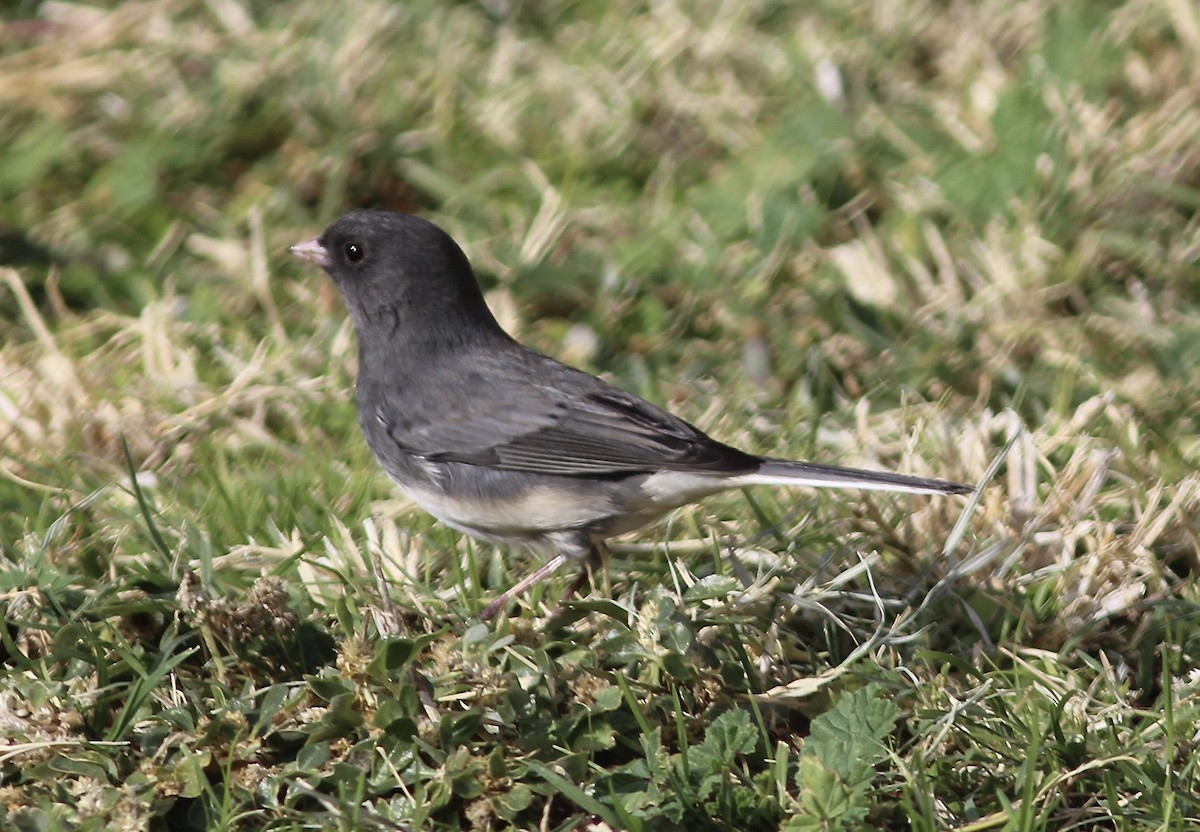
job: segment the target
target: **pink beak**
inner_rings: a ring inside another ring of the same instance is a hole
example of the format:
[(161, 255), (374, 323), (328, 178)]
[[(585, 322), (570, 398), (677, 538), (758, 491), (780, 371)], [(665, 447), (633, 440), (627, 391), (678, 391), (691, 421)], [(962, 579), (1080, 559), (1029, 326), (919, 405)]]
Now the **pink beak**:
[(315, 238), (289, 247), (288, 251), (294, 255), (310, 261), (326, 269), (332, 266), (332, 262), (326, 249), (321, 243), (319, 238)]

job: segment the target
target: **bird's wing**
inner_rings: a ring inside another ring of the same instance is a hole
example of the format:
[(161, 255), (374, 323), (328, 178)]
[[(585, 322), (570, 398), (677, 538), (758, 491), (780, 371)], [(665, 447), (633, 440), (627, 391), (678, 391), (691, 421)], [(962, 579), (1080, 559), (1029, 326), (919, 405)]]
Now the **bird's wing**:
[(407, 452), (435, 461), (464, 463), (516, 471), (573, 476), (618, 476), (667, 470), (747, 472), (755, 469), (761, 460), (711, 439), (697, 428), (638, 397), (555, 362), (544, 366), (548, 377), (535, 384), (525, 372), (515, 380), (489, 372), (487, 390), (474, 395), (455, 395), (452, 405), (441, 392), (440, 402), (402, 408), (408, 414), (429, 414), (418, 421), (399, 412), (401, 408), (378, 408), (377, 416), (394, 442)]

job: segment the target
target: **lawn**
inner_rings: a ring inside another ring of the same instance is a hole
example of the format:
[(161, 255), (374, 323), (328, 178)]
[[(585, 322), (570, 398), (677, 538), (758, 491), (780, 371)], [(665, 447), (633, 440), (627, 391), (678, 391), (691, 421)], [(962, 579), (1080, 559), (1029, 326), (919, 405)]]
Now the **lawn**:
[[(0, 10), (0, 628), (0, 829), (34, 830), (1176, 830), (1200, 826), (1200, 10), (1185, 0), (678, 2), (136, 0), (87, 4), (22, 0)], [(562, 574), (486, 625), (474, 618), (490, 599), (538, 565), (537, 555), (474, 543), (434, 521), (392, 488), (359, 435), (354, 396), (356, 339), (332, 282), (286, 253), (346, 210), (367, 206), (416, 212), (444, 226), (467, 250), (498, 319), (524, 342), (660, 403), (724, 441), (760, 453), (978, 483), (966, 499), (763, 488), (718, 496), (613, 543), (611, 557), (575, 600), (554, 608), (573, 575)]]

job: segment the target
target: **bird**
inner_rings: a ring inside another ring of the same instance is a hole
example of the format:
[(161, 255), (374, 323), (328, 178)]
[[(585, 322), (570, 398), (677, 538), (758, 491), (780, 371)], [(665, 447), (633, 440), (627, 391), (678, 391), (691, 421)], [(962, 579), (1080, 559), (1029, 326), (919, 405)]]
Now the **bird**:
[(443, 523), (483, 542), (526, 546), (547, 556), (543, 564), (485, 606), (478, 617), (485, 621), (569, 562), (583, 566), (570, 592), (583, 585), (588, 561), (598, 558), (607, 538), (638, 529), (675, 509), (725, 490), (750, 486), (803, 486), (938, 495), (968, 494), (973, 487), (955, 482), (757, 455), (729, 446), (649, 401), (519, 343), (501, 327), (487, 305), (468, 258), (447, 232), (418, 215), (381, 210), (358, 210), (338, 218), (319, 236), (288, 248), (292, 254), (316, 264), (333, 279), (356, 331), (358, 346), (357, 406), (362, 434), (381, 467), (410, 499)]

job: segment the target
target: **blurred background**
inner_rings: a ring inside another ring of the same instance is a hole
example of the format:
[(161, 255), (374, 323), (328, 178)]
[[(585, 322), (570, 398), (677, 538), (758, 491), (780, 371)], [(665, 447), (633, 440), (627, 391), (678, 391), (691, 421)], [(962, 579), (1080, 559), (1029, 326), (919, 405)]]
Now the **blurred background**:
[(834, 390), (895, 404), (906, 389), (930, 400), (949, 392), (966, 407), (1013, 407), (1028, 420), (1108, 391), (1135, 408), (1167, 456), (1197, 455), (1172, 441), (1195, 431), (1197, 184), (1196, 9), (1187, 3), (504, 3), (350, 3), (325, 12), (319, 4), (212, 2), (16, 3), (5, 14), (0, 94), (5, 151), (0, 170), (0, 259), (21, 270), (36, 302), (46, 304), (48, 276), (68, 309), (134, 313), (172, 292), (181, 322), (210, 321), (236, 309), (244, 338), (261, 338), (275, 321), (262, 308), (267, 294), (285, 317), (321, 279), (282, 261), (281, 249), (355, 206), (418, 211), (442, 223), (461, 241), (514, 324), (545, 347), (623, 374), (656, 360), (690, 377), (737, 378), (829, 408)]
[[(420, 774), (389, 757), (415, 795), (393, 817), (438, 828), (567, 828), (584, 817), (617, 826), (772, 828), (785, 821), (933, 827), (1029, 814), (1030, 828), (1170, 823), (1195, 810), (1196, 769), (1175, 754), (1200, 723), (1189, 669), (1200, 657), (1195, 575), (1200, 534), (1200, 10), (1187, 0), (545, 2), (150, 0), (95, 4), (17, 0), (0, 10), (0, 597), (8, 621), (9, 701), (29, 703), (9, 741), (136, 740), (136, 725), (215, 720), (213, 690), (258, 714), (261, 690), (280, 684), (277, 721), (330, 753), (304, 763), (325, 773), (319, 793), (343, 796), (336, 737), (365, 741), (330, 689), (300, 681), (314, 674), (354, 679), (352, 712), (371, 716), (402, 668), (422, 674), (447, 722), (427, 731), (414, 698), (401, 718), (427, 745)], [(417, 212), (445, 227), (466, 250), (501, 322), (522, 341), (664, 404), (724, 440), (756, 451), (975, 482), (999, 459), (998, 473), (958, 528), (961, 503), (768, 493), (722, 498), (628, 544), (615, 591), (643, 653), (587, 620), (563, 642), (505, 627), (460, 641), (472, 610), (532, 564), (474, 548), (399, 500), (359, 439), (353, 395), (355, 340), (333, 286), (285, 251), (358, 206)], [(834, 817), (797, 802), (817, 787), (795, 771), (810, 721), (836, 700), (756, 721), (722, 764), (745, 772), (737, 799), (693, 781), (620, 768), (649, 748), (615, 740), (658, 731), (663, 755), (686, 754), (675, 713), (709, 726), (732, 702), (827, 671), (854, 655), (902, 706), (909, 734), (887, 790), (844, 771), (852, 812)], [(294, 791), (275, 805), (229, 773), (243, 764), (282, 790), (290, 776), (256, 750), (240, 758), (210, 735), (190, 745), (211, 756), (120, 757), (113, 772), (140, 768), (156, 785), (97, 812), (200, 828), (252, 807), (278, 825), (318, 823)], [(79, 820), (87, 782), (117, 787), (123, 777), (89, 768), (69, 800), (46, 785), (62, 758), (49, 755), (41, 778), (0, 766), (21, 810)], [(921, 638), (855, 652), (876, 627), (867, 578), (833, 571), (869, 562)], [(567, 757), (537, 751), (558, 775), (514, 762), (537, 743), (478, 728), (481, 715), (507, 727), (532, 719)], [(531, 699), (511, 712), (461, 693), (519, 678)], [(428, 639), (393, 664), (354, 664), (396, 632)], [(298, 745), (252, 719), (243, 735), (294, 761)], [(579, 665), (616, 698), (585, 695), (563, 667)], [(938, 718), (965, 700), (987, 713), (949, 729)], [(840, 628), (795, 600), (818, 585)], [(486, 757), (510, 784), (471, 794)], [(734, 538), (754, 579), (719, 564)], [(1029, 739), (1050, 722), (1066, 737), (1056, 752)], [(531, 682), (508, 652), (512, 639), (543, 675)], [(580, 713), (613, 729), (579, 744)], [(146, 692), (166, 678), (190, 694), (159, 701)], [(721, 591), (672, 594), (711, 572)], [(1145, 711), (1175, 713), (1180, 730), (1140, 721)], [(368, 561), (383, 554), (390, 585), (374, 585)], [(1128, 756), (1089, 778), (1076, 766)], [(963, 779), (957, 762), (974, 760), (990, 773)], [(950, 584), (958, 594), (931, 605), (918, 599)], [(436, 793), (429, 771), (464, 778)], [(792, 596), (764, 601), (780, 574)], [(628, 780), (683, 795), (675, 805)], [(668, 540), (686, 566), (651, 544)], [(1092, 737), (1099, 720), (1124, 727)]]

